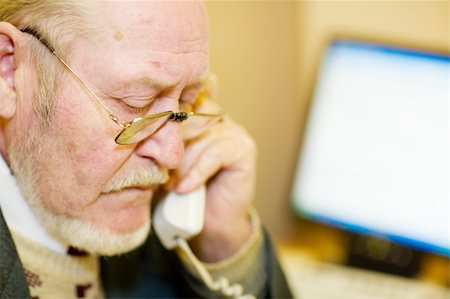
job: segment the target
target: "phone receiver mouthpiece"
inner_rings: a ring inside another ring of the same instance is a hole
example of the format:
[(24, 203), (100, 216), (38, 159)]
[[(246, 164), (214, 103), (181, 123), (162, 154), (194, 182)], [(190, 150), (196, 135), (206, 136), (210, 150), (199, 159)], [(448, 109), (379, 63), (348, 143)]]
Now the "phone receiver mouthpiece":
[(180, 237), (186, 240), (198, 234), (203, 229), (205, 206), (206, 190), (204, 186), (203, 186), (198, 189), (186, 194), (178, 194), (174, 192), (169, 192), (166, 197), (167, 198), (162, 199), (155, 209), (153, 223), (155, 231), (164, 247), (167, 249), (172, 249), (177, 246), (176, 237)]

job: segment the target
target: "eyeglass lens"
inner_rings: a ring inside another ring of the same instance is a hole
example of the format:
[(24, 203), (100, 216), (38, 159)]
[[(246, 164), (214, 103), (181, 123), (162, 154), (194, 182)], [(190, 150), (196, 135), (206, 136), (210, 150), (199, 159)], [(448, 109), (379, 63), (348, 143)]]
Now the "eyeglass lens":
[[(156, 115), (139, 118), (134, 121), (127, 127), (123, 129), (116, 138), (116, 143), (124, 145), (135, 144), (152, 135), (155, 133), (169, 120), (172, 113), (170, 110)], [(191, 116), (187, 120), (182, 122), (182, 135), (185, 140), (194, 138), (205, 132), (212, 125), (221, 119), (220, 116), (216, 116), (199, 114)]]
[(150, 136), (153, 134), (168, 121), (172, 113), (171, 111), (167, 111), (160, 114), (154, 115), (149, 117), (145, 117), (139, 118), (134, 121), (127, 127), (122, 130), (116, 138), (116, 143), (124, 145), (133, 144), (137, 143)]

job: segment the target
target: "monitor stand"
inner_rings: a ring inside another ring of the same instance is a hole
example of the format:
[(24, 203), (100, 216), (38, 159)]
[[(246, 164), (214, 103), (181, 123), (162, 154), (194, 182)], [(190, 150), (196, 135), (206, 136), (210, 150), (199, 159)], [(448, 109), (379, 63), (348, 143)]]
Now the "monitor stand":
[(371, 236), (354, 234), (350, 233), (347, 264), (348, 266), (361, 268), (408, 277), (415, 277), (420, 270), (420, 266), (421, 252), (392, 242), (388, 240)]

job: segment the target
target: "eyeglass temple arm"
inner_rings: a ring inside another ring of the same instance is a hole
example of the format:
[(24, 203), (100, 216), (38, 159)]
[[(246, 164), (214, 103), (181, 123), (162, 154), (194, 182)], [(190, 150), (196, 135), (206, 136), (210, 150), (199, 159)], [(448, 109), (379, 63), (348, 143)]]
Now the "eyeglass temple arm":
[(96, 101), (100, 103), (105, 110), (109, 113), (109, 117), (118, 125), (123, 128), (127, 126), (127, 124), (122, 124), (117, 116), (115, 116), (112, 112), (95, 94), (80, 78), (70, 66), (59, 56), (54, 48), (35, 30), (31, 28), (25, 28), (20, 31), (29, 34), (33, 36), (37, 39), (50, 50), (55, 57), (69, 70), (74, 77), (89, 93)]

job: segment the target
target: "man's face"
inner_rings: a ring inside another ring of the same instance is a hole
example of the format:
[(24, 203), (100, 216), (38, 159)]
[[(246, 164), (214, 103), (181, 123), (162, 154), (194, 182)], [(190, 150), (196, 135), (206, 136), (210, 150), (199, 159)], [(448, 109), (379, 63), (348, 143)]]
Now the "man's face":
[[(40, 201), (45, 210), (61, 219), (75, 219), (92, 225), (89, 229), (106, 231), (114, 235), (126, 235), (148, 226), (150, 201), (154, 191), (166, 178), (166, 171), (177, 167), (182, 160), (184, 148), (179, 123), (169, 122), (155, 134), (136, 145), (128, 146), (118, 145), (113, 141), (121, 129), (112, 122), (107, 113), (68, 72), (55, 99), (56, 107), (50, 127), (39, 136), (35, 142), (30, 142), (28, 134), (34, 121), (18, 121), (15, 132), (20, 132), (9, 151), (11, 163), (22, 189), (26, 189), (25, 184), (33, 184), (33, 196), (24, 191), (26, 198), (35, 196), (35, 201)], [(69, 64), (80, 77), (109, 108), (125, 122), (141, 115), (179, 109), (180, 99), (191, 103), (200, 89), (199, 82), (207, 72), (208, 65), (207, 22), (203, 5), (198, 2), (159, 2), (113, 2), (97, 3), (93, 9), (99, 9), (99, 15), (106, 17), (100, 21), (100, 28), (90, 39), (75, 41), (73, 53), (67, 60)], [(55, 228), (54, 222), (45, 225), (71, 243), (70, 229)], [(34, 165), (28, 173), (19, 166), (26, 163)], [(25, 99), (26, 105), (31, 105), (31, 99)], [(22, 111), (32, 111), (22, 106)]]

